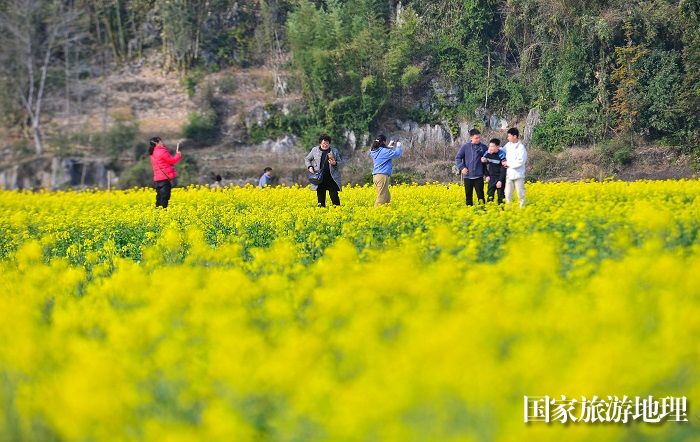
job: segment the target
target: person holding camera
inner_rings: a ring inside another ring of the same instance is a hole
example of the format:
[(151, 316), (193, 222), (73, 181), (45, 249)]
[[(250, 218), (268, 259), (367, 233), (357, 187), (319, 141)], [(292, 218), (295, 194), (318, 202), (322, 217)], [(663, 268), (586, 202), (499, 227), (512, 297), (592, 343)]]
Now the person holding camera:
[(153, 176), (154, 186), (156, 190), (156, 207), (167, 208), (171, 194), (172, 187), (176, 186), (177, 172), (173, 166), (179, 162), (182, 158), (178, 142), (175, 155), (171, 155), (166, 147), (164, 146), (160, 137), (154, 137), (149, 140), (149, 150), (150, 160), (153, 171)]
[(313, 147), (309, 153), (305, 158), (305, 164), (309, 172), (309, 180), (311, 184), (311, 190), (316, 190), (317, 194), (318, 207), (326, 207), (326, 191), (329, 194), (333, 205), (336, 206), (340, 205), (339, 193), (342, 188), (341, 177), (339, 166), (342, 162), (340, 154), (337, 148), (331, 146), (331, 140), (330, 136), (326, 134), (322, 134), (319, 138), (319, 145)]
[(389, 191), (390, 179), (393, 169), (393, 159), (401, 156), (402, 152), (401, 142), (396, 143), (396, 149), (392, 149), (394, 143), (393, 139), (387, 147), (387, 139), (385, 135), (379, 135), (372, 145), (369, 154), (373, 161), (373, 181), (377, 195), (374, 206), (376, 207), (390, 202), (391, 196)]

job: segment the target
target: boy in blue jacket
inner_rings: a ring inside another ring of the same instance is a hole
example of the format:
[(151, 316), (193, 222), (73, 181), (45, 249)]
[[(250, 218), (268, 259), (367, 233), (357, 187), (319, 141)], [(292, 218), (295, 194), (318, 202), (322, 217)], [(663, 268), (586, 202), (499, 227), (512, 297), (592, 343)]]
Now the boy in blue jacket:
[(373, 181), (377, 195), (374, 207), (377, 207), (383, 204), (389, 203), (391, 198), (389, 190), (390, 179), (393, 169), (393, 159), (402, 155), (402, 147), (400, 141), (396, 145), (396, 149), (392, 149), (394, 142), (392, 141), (388, 147), (386, 143), (387, 139), (385, 135), (379, 135), (372, 145), (369, 154), (373, 161)]
[(498, 204), (504, 203), (505, 193), (506, 167), (502, 164), (505, 160), (505, 152), (500, 149), (500, 139), (494, 138), (490, 140), (489, 146), (487, 151), (483, 156), (481, 161), (484, 165), (485, 180), (488, 184), (487, 197), (487, 201), (493, 201), (495, 192), (498, 196)]

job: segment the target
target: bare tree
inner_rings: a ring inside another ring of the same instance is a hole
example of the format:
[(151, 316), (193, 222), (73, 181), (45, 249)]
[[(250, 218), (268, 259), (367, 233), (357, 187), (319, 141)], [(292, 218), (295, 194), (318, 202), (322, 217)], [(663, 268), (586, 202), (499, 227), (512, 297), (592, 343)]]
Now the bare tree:
[(65, 42), (69, 42), (72, 37), (71, 27), (76, 21), (77, 13), (62, 0), (8, 0), (5, 9), (0, 14), (0, 74), (4, 76), (7, 84), (12, 88), (11, 92), (21, 103), (35, 148), (36, 154), (42, 154), (44, 150), (42, 127), (42, 119), (43, 106), (47, 88), (47, 74), (54, 63), (60, 63), (54, 53)]
[(287, 61), (285, 52), (282, 47), (281, 38), (279, 34), (278, 16), (279, 14), (279, 5), (277, 0), (262, 0), (260, 3), (260, 13), (262, 22), (260, 28), (264, 42), (265, 49), (270, 55), (268, 62), (273, 74), (274, 84), (274, 91), (279, 96), (286, 96), (288, 88), (287, 82), (283, 74), (283, 68)]

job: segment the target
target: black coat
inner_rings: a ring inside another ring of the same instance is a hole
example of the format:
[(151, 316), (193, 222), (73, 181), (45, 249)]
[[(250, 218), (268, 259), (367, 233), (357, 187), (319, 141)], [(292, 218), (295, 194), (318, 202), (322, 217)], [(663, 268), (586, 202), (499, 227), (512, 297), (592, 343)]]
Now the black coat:
[(485, 165), (484, 169), (485, 175), (490, 177), (490, 182), (494, 183), (498, 181), (505, 183), (506, 175), (506, 167), (503, 166), (501, 162), (502, 160), (502, 156), (499, 151), (492, 154), (487, 152), (484, 156), (488, 161)]

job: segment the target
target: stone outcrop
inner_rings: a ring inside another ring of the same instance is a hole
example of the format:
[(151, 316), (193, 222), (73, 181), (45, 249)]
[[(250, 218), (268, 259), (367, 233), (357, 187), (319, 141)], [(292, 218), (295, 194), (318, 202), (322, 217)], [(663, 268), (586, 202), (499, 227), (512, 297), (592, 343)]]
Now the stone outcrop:
[(0, 188), (12, 190), (17, 189), (50, 189), (55, 190), (79, 187), (95, 187), (106, 188), (110, 178), (114, 186), (117, 180), (115, 174), (111, 172), (105, 159), (66, 158), (50, 157), (36, 157), (0, 169)]

